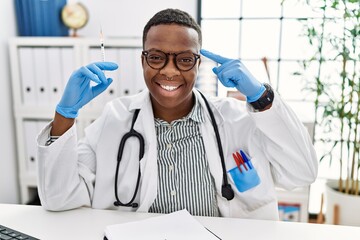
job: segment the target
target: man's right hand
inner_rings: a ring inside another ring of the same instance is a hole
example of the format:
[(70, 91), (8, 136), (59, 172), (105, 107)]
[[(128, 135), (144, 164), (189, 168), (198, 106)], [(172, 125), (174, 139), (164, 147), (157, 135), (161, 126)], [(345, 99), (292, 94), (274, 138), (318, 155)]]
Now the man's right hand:
[[(78, 114), (79, 109), (89, 102), (94, 98), (101, 93), (114, 81), (110, 78), (106, 78), (103, 70), (108, 70), (112, 71), (118, 69), (118, 64), (111, 62), (97, 62), (88, 65), (77, 70), (72, 74), (66, 86), (62, 97), (56, 108), (56, 112), (66, 118), (76, 118)], [(98, 84), (94, 86), (90, 85), (91, 80), (92, 81)]]

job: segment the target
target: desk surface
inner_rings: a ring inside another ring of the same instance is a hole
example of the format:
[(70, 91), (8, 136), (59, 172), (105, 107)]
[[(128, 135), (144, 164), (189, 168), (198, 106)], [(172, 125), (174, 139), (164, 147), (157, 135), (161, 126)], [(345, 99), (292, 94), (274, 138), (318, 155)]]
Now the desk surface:
[[(104, 229), (108, 225), (140, 220), (157, 215), (158, 214), (122, 212), (111, 210), (99, 210), (87, 208), (83, 208), (61, 212), (50, 212), (45, 210), (39, 206), (33, 206), (6, 204), (0, 204), (0, 224), (23, 232), (38, 238), (47, 240), (74, 239), (102, 240)], [(224, 240), (239, 239), (266, 240), (283, 240), (287, 239), (296, 240), (338, 240), (342, 239), (351, 240), (360, 239), (360, 227), (338, 226), (322, 224), (314, 224), (283, 222), (229, 218), (194, 217), (201, 223), (212, 231)]]

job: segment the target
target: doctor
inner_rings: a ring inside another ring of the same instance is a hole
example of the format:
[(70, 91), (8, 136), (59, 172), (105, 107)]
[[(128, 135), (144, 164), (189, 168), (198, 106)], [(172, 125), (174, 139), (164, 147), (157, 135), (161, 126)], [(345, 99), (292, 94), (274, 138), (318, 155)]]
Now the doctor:
[[(108, 62), (92, 63), (75, 71), (69, 79), (62, 98), (57, 106), (54, 120), (40, 132), (38, 139), (38, 188), (42, 206), (48, 210), (59, 211), (85, 206), (101, 209), (116, 209), (132, 211), (167, 213), (186, 208), (192, 215), (271, 219), (278, 220), (277, 201), (274, 187), (279, 186), (288, 189), (309, 185), (315, 180), (317, 173), (317, 162), (315, 152), (308, 133), (294, 113), (271, 87), (256, 80), (239, 60), (225, 58), (201, 49), (202, 37), (200, 27), (188, 13), (179, 10), (167, 9), (155, 14), (146, 25), (143, 32), (143, 52), (141, 58), (147, 89), (134, 96), (117, 98), (106, 105), (101, 116), (85, 130), (85, 137), (78, 142), (75, 122), (79, 109), (105, 90), (113, 80), (106, 78), (104, 71), (116, 70), (118, 66), (114, 63)], [(219, 63), (213, 70), (223, 85), (236, 88), (247, 97), (247, 103), (230, 98), (205, 98), (194, 87), (201, 62), (201, 54)], [(121, 143), (131, 129), (131, 136)], [(95, 87), (90, 85), (91, 81), (98, 83)]]

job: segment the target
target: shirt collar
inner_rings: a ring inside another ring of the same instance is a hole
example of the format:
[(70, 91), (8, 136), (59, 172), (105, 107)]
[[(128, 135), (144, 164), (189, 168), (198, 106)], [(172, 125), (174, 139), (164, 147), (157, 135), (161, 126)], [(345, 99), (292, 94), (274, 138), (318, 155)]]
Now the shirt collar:
[(196, 122), (200, 122), (200, 123), (204, 122), (204, 118), (202, 109), (200, 104), (199, 101), (198, 97), (194, 94), (195, 99), (195, 103), (191, 111), (185, 118), (187, 119), (191, 119), (195, 121)]
[[(180, 119), (172, 121), (174, 122), (179, 121), (187, 121), (190, 119), (196, 122), (197, 122), (201, 123), (205, 121), (201, 105), (199, 102), (198, 95), (197, 97), (194, 93), (195, 101), (195, 103), (192, 109), (188, 115)], [(160, 119), (156, 118), (155, 119), (155, 125), (158, 125), (162, 123), (164, 123), (166, 122)]]

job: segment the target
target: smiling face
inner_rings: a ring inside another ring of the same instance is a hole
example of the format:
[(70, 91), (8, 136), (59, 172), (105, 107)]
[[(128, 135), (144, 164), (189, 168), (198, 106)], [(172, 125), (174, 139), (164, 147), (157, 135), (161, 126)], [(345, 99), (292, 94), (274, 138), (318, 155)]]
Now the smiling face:
[[(178, 119), (187, 115), (192, 109), (194, 102), (192, 91), (197, 77), (200, 60), (200, 58), (191, 70), (187, 71), (181, 71), (174, 65), (174, 55), (169, 55), (169, 61), (163, 68), (159, 70), (151, 68), (147, 63), (144, 56), (142, 56), (142, 63), (145, 82), (150, 92), (153, 109), (155, 117), (160, 118), (168, 122)], [(198, 54), (200, 49), (198, 34), (194, 29), (188, 27), (175, 24), (160, 25), (152, 26), (148, 32), (144, 46), (144, 50), (156, 49), (166, 53), (176, 53), (188, 51)]]

